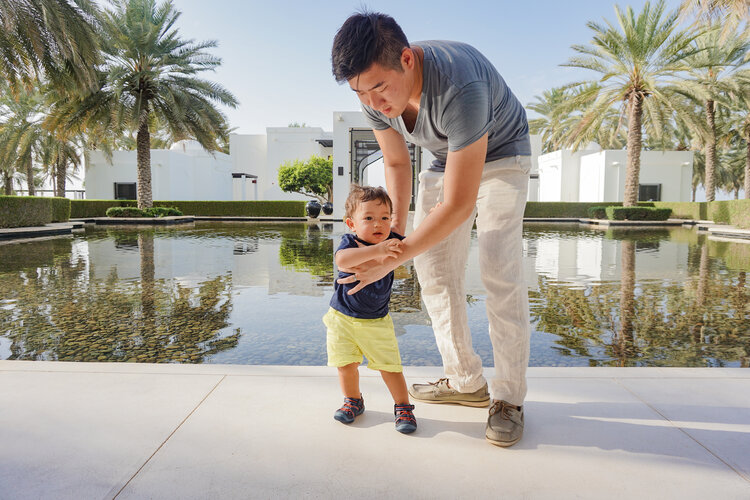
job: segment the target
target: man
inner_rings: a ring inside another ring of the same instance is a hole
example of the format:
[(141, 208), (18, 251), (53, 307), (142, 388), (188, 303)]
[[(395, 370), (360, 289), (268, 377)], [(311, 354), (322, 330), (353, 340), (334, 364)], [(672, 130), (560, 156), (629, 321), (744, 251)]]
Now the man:
[[(527, 195), (530, 147), (525, 111), (490, 62), (473, 47), (456, 42), (441, 41), (409, 42), (394, 19), (384, 14), (364, 12), (350, 16), (337, 33), (332, 48), (333, 74), (339, 83), (346, 81), (359, 98), (383, 153), (387, 190), (393, 201), (392, 229), (404, 235), (411, 195), (412, 171), (406, 140), (430, 150), (437, 160), (421, 174), (414, 220), (415, 229), (403, 242), (402, 256), (381, 263), (359, 266), (356, 273), (340, 282), (358, 282), (350, 294), (381, 278), (412, 257), (443, 362), (446, 377), (432, 383), (411, 385), (409, 391), (413, 398), (426, 402), (486, 406), (492, 396), (485, 438), (497, 446), (512, 446), (523, 434), (523, 402), (526, 392), (525, 374), (529, 355), (528, 295), (522, 272), (522, 219)], [(476, 216), (481, 271), (487, 294), (486, 304), (496, 372), (488, 391), (479, 356), (473, 351), (466, 310), (464, 285), (471, 230)]]

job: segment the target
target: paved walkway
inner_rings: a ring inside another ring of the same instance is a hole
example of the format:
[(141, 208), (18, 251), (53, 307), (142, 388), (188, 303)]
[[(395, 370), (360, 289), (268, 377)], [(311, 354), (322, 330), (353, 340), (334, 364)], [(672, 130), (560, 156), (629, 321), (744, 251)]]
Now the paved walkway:
[[(508, 450), (492, 446), (483, 439), (486, 409), (417, 403), (418, 431), (408, 437), (393, 430), (392, 404), (380, 379), (368, 370), (361, 369), (367, 411), (350, 427), (331, 419), (341, 400), (334, 370), (326, 367), (284, 367), (217, 365), (155, 365), (0, 361), (0, 499), (260, 498), (561, 498), (750, 499), (750, 369), (614, 368), (532, 368), (529, 372), (526, 435), (520, 443)], [(407, 367), (407, 380), (419, 381), (440, 376), (440, 368)]]

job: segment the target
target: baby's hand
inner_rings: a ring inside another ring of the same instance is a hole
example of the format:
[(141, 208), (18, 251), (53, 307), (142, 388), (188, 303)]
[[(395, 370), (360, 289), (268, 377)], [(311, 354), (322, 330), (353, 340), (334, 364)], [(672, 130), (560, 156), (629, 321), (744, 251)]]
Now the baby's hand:
[(379, 259), (381, 262), (388, 258), (393, 257), (395, 258), (403, 252), (403, 243), (399, 240), (395, 238), (392, 238), (377, 244), (379, 252)]
[(432, 213), (435, 209), (439, 208), (442, 204), (442, 202), (438, 202), (433, 208), (431, 208), (429, 213)]

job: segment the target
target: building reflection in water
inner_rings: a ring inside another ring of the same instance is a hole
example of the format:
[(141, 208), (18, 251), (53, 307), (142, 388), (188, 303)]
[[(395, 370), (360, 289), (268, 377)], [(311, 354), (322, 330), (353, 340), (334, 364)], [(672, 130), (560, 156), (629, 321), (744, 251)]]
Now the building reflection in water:
[[(0, 359), (49, 359), (89, 361), (224, 362), (267, 364), (324, 364), (324, 330), (320, 322), (332, 290), (334, 276), (333, 251), (345, 229), (343, 224), (198, 223), (192, 228), (141, 229), (89, 228), (83, 236), (0, 246)], [(711, 240), (691, 229), (601, 230), (577, 226), (527, 224), (524, 230), (524, 265), (529, 291), (533, 325), (531, 365), (688, 366), (746, 366), (750, 365), (750, 302), (745, 273), (750, 269), (750, 244)], [(440, 364), (413, 267), (409, 264), (397, 268), (391, 310), (405, 359), (414, 364)], [(484, 306), (484, 295), (474, 239), (467, 269), (467, 305), (477, 351), (487, 366), (492, 364)]]

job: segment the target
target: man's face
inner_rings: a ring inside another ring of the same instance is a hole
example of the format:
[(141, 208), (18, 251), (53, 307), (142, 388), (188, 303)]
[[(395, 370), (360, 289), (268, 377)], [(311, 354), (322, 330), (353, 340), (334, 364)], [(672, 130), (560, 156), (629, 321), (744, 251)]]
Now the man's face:
[(365, 202), (361, 202), (352, 216), (345, 221), (350, 230), (356, 233), (357, 237), (366, 242), (375, 244), (387, 239), (390, 234), (391, 218), (391, 214), (388, 204), (384, 203), (379, 200), (373, 200)]
[(412, 81), (407, 71), (399, 71), (384, 67), (374, 62), (368, 69), (348, 81), (351, 88), (358, 96), (362, 103), (382, 113), (389, 118), (395, 118), (401, 115), (406, 108), (412, 89)]

